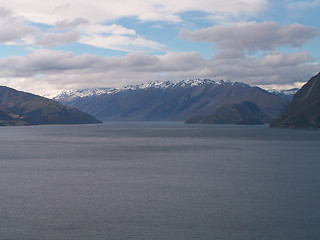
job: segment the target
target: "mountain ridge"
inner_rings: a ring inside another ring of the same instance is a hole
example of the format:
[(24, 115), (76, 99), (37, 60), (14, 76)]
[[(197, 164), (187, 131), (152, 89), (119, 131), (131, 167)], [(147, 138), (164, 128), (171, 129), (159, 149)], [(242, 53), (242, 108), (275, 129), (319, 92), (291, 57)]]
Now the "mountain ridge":
[[(97, 96), (105, 94), (113, 94), (119, 92), (131, 90), (145, 89), (146, 90), (150, 88), (160, 88), (164, 89), (172, 87), (189, 87), (210, 84), (214, 85), (233, 84), (240, 84), (244, 86), (251, 87), (257, 87), (253, 86), (240, 82), (234, 82), (222, 80), (216, 81), (209, 79), (188, 79), (186, 80), (181, 80), (176, 83), (169, 81), (151, 81), (138, 85), (127, 85), (123, 87), (115, 88), (88, 88), (71, 90), (67, 90), (63, 91), (57, 95), (51, 98), (55, 100), (69, 99), (85, 97)], [(295, 93), (300, 89), (296, 88), (282, 90), (270, 89), (266, 89), (260, 88), (272, 94), (286, 98), (290, 101)]]
[(209, 84), (216, 85), (231, 83), (232, 82), (222, 80), (216, 81), (209, 79), (189, 79), (185, 80), (181, 80), (176, 83), (169, 81), (162, 81), (164, 82), (156, 81), (151, 81), (138, 85), (127, 85), (123, 87), (115, 88), (90, 88), (71, 90), (63, 91), (52, 99), (56, 100), (60, 100), (64, 98), (73, 98), (82, 97), (97, 96), (105, 94), (112, 94), (125, 91), (136, 90), (142, 90), (142, 89), (146, 90), (152, 88), (158, 89), (162, 89), (178, 87), (189, 87)]
[(207, 115), (211, 114), (224, 105), (234, 103), (240, 103), (246, 101), (253, 102), (264, 112), (274, 119), (281, 113), (288, 104), (288, 100), (270, 93), (258, 87), (254, 87), (240, 82), (221, 81), (215, 81), (208, 79), (196, 79), (194, 80), (184, 80), (174, 83), (169, 81), (165, 82), (150, 82), (145, 84), (129, 86), (119, 89), (106, 89), (106, 93), (98, 94), (90, 94), (86, 96), (77, 94), (66, 94), (58, 96), (54, 99), (69, 106), (77, 108), (105, 121), (184, 121), (192, 117), (199, 115)]

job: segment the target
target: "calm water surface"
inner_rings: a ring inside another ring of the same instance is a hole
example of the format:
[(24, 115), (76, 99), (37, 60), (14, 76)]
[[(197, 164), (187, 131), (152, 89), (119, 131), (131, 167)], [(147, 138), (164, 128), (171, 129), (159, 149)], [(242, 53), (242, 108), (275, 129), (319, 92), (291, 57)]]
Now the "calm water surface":
[(0, 127), (0, 240), (58, 240), (73, 239), (77, 240), (124, 239), (176, 239), (180, 240), (203, 239), (235, 239), (240, 240), (260, 239), (320, 240), (320, 131), (312, 130), (270, 129), (265, 126), (188, 125), (180, 123), (106, 123), (101, 125), (10, 127)]

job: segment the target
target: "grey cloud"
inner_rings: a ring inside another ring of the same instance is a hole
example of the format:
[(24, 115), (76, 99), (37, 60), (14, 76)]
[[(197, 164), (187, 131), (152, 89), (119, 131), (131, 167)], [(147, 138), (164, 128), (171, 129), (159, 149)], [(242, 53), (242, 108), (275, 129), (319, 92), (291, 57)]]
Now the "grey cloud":
[(3, 9), (0, 9), (0, 43), (8, 43), (12, 42), (19, 41), (20, 43), (24, 41), (24, 38), (33, 36), (40, 31), (35, 27), (30, 24), (24, 17), (15, 17), (10, 14), (10, 13)]
[(142, 53), (130, 53), (124, 57), (101, 57), (89, 54), (77, 56), (70, 52), (43, 50), (39, 50), (27, 56), (18, 56), (8, 57), (0, 60), (0, 73), (9, 77), (27, 77), (34, 76), (38, 74), (49, 74), (58, 72), (63, 73), (69, 73), (71, 72), (75, 74), (90, 73), (107, 73), (110, 71), (117, 71), (120, 77), (123, 72), (145, 72), (154, 73), (166, 71), (180, 71), (184, 72), (198, 67), (205, 62), (199, 53), (182, 53), (168, 54), (161, 56), (152, 56)]
[(194, 31), (194, 32), (184, 29), (180, 30), (180, 37), (197, 42), (211, 42), (217, 45), (220, 49), (231, 50), (238, 50), (242, 51), (247, 50), (251, 51), (264, 50), (270, 50), (277, 46), (281, 46), (290, 45), (294, 47), (299, 47), (310, 39), (320, 36), (320, 29), (313, 27), (308, 27), (297, 23), (288, 25), (282, 26), (274, 22), (264, 22), (260, 23), (254, 22), (245, 22), (232, 25), (223, 26), (219, 25)]
[(65, 3), (67, 4), (62, 4), (55, 7), (51, 12), (51, 14), (54, 14), (67, 9), (71, 7), (71, 4), (69, 3)]
[(215, 80), (223, 79), (227, 80), (244, 82), (249, 84), (258, 85), (283, 84), (292, 84), (305, 81), (320, 70), (320, 64), (314, 64), (310, 63), (311, 59), (308, 52), (299, 52), (286, 55), (275, 51), (268, 54), (262, 58), (248, 57), (242, 54), (235, 52), (222, 52), (216, 55), (210, 60), (204, 59), (199, 53), (193, 52), (169, 53), (161, 56), (157, 55), (152, 56), (142, 53), (131, 53), (123, 57), (101, 57), (89, 54), (77, 56), (70, 52), (43, 50), (39, 50), (27, 56), (8, 57), (0, 60), (0, 75), (4, 78), (11, 79), (12, 82), (20, 78), (24, 79), (23, 84), (29, 84), (34, 86), (34, 92), (45, 91), (37, 86), (50, 85), (52, 89), (71, 88), (98, 87), (114, 87), (145, 82), (151, 80), (169, 80), (173, 81), (188, 78), (211, 78)]
[(77, 18), (73, 20), (72, 21), (68, 20), (59, 21), (55, 23), (55, 28), (61, 30), (73, 28), (75, 28), (81, 25), (85, 25), (90, 23), (89, 22), (87, 19), (83, 18)]
[(55, 51), (47, 50), (43, 49), (26, 56), (14, 56), (5, 58), (0, 61), (0, 72), (2, 76), (11, 77), (31, 77), (40, 74), (65, 74), (69, 72), (77, 72), (81, 75), (81, 70), (88, 70), (95, 71), (94, 64), (101, 64), (102, 59), (100, 57), (93, 55), (88, 55), (76, 56), (71, 52)]
[(124, 71), (141, 72), (145, 72), (155, 74), (162, 72), (166, 72), (185, 73), (204, 67), (207, 63), (205, 59), (199, 53), (195, 52), (190, 52), (170, 53), (163, 55), (152, 56), (142, 53), (134, 52), (129, 54), (125, 57), (109, 58), (105, 58), (106, 62), (113, 62), (113, 68), (120, 68)]
[(48, 47), (56, 46), (66, 44), (71, 42), (75, 42), (80, 39), (80, 34), (76, 31), (68, 31), (70, 32), (60, 33), (50, 33), (44, 34), (37, 42), (36, 40), (36, 45)]
[(2, 18), (7, 17), (12, 15), (11, 11), (8, 10), (3, 7), (0, 7), (0, 18)]
[(200, 53), (192, 51), (194, 52), (186, 52), (170, 53), (159, 57), (162, 63), (163, 69), (165, 71), (169, 71), (173, 72), (177, 71), (181, 71), (181, 70), (186, 72), (193, 71), (197, 71), (203, 68), (207, 65), (207, 60), (204, 59)]
[(156, 56), (152, 56), (145, 54), (141, 52), (132, 52), (134, 53), (129, 53), (126, 57), (122, 58), (117, 58), (120, 60), (117, 65), (133, 71), (140, 71), (138, 72), (145, 71), (154, 71), (155, 66), (159, 66), (160, 61), (158, 57)]
[(302, 82), (308, 80), (313, 75), (317, 73), (320, 69), (320, 64), (314, 64), (310, 63), (311, 59), (308, 52), (299, 52), (286, 55), (278, 52), (272, 52), (261, 58), (245, 57), (247, 56), (231, 58), (228, 52), (226, 56), (222, 53), (221, 53), (213, 58), (210, 63), (211, 68), (219, 78), (239, 81), (255, 85), (284, 84), (292, 84), (296, 82)]
[(264, 65), (269, 66), (274, 66), (274, 67), (286, 65), (289, 66), (296, 66), (302, 63), (308, 62), (312, 60), (309, 52), (305, 51), (303, 52), (293, 53), (287, 56), (276, 51), (274, 51), (269, 54), (265, 56), (261, 59), (261, 63)]

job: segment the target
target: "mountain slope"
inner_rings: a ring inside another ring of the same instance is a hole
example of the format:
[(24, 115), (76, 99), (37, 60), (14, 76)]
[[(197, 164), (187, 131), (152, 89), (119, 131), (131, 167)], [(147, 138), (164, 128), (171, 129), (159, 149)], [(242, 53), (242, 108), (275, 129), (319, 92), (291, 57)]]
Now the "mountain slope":
[(270, 121), (270, 118), (261, 111), (259, 107), (258, 107), (253, 103), (247, 101), (242, 103), (236, 104), (229, 104), (225, 105), (220, 108), (214, 113), (208, 116), (198, 116), (190, 119), (185, 122), (188, 124), (218, 124), (247, 124), (245, 125), (261, 124)]
[(221, 81), (217, 82), (208, 79), (203, 80), (184, 80), (177, 83), (165, 82), (155, 82), (138, 86), (129, 86), (123, 89), (114, 90), (114, 92), (98, 95), (79, 97), (77, 95), (54, 98), (59, 102), (79, 109), (89, 113), (98, 118), (106, 121), (119, 120), (150, 121), (182, 121), (198, 115), (207, 115), (211, 114), (224, 105), (249, 101), (254, 103), (265, 113), (271, 118), (274, 119), (281, 113), (288, 104), (288, 100), (270, 93), (257, 87), (252, 87), (246, 84)]
[(285, 98), (289, 101), (291, 101), (294, 95), (299, 89), (300, 88), (291, 88), (293, 89), (283, 90), (269, 90), (267, 91), (275, 95)]
[(286, 110), (281, 114), (279, 118), (275, 120), (271, 123), (270, 127), (296, 128), (320, 128), (320, 72), (317, 75), (313, 77), (295, 94), (293, 99)]
[(61, 104), (52, 100), (28, 93), (15, 90), (4, 86), (0, 86), (0, 120), (2, 125), (26, 125), (49, 124), (67, 124), (98, 123), (102, 122), (88, 114), (67, 106)]

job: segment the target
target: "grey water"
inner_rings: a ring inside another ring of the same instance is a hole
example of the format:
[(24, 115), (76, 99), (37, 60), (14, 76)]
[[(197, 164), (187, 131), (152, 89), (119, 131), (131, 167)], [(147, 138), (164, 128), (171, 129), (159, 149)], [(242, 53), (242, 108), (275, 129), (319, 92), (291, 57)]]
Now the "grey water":
[(197, 239), (291, 239), (320, 239), (320, 132), (316, 130), (271, 129), (266, 126), (186, 125), (181, 123), (140, 123), (107, 123), (99, 125), (9, 127), (0, 128), (0, 240), (13, 240), (118, 239), (176, 239), (180, 240)]

